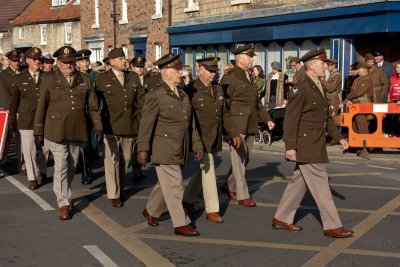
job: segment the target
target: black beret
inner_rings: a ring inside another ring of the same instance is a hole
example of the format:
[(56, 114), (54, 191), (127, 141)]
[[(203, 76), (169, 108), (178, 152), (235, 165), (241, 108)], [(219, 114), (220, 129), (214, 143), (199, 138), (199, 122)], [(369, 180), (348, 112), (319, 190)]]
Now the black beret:
[(218, 61), (221, 59), (218, 57), (206, 57), (208, 58), (198, 59), (196, 60), (200, 67), (201, 66), (202, 66), (209, 71), (214, 72), (218, 70)]
[(93, 53), (91, 51), (87, 49), (82, 49), (84, 50), (80, 50), (75, 53), (76, 59), (77, 61), (85, 59), (89, 59), (91, 54)]
[(41, 49), (36, 47), (33, 47), (29, 49), (26, 52), (26, 57), (28, 58), (41, 59), (42, 57), (42, 53)]
[(254, 45), (255, 44), (251, 43), (243, 46), (241, 46), (231, 51), (231, 53), (236, 55), (240, 54), (244, 54), (249, 56), (252, 57), (256, 55), (254, 52)]
[(320, 49), (322, 50), (312, 50), (308, 52), (300, 58), (301, 59), (299, 60), (304, 62), (316, 59), (323, 60), (321, 61), (327, 62), (328, 60), (326, 54), (325, 49)]
[(129, 62), (131, 63), (133, 67), (138, 67), (143, 68), (145, 66), (146, 58), (143, 56), (137, 56), (139, 57), (135, 57)]
[(19, 60), (21, 57), (21, 51), (17, 50), (18, 49), (14, 49), (10, 51), (5, 54), (6, 57), (11, 60)]
[(177, 69), (181, 67), (182, 65), (181, 59), (181, 55), (179, 54), (176, 55), (171, 53), (168, 53), (159, 59), (155, 62), (153, 63), (159, 67), (159, 69), (168, 68), (173, 68)]
[(62, 46), (53, 53), (53, 57), (57, 58), (59, 61), (64, 62), (70, 62), (74, 60), (76, 51), (73, 47), (69, 46)]
[(125, 58), (125, 54), (122, 48), (116, 48), (112, 49), (108, 54), (108, 58), (110, 59), (113, 59), (123, 57)]

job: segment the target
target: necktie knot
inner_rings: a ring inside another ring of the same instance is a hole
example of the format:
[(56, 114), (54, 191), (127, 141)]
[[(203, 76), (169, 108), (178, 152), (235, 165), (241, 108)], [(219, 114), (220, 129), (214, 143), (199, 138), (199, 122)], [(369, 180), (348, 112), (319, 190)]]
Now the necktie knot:
[(122, 72), (118, 74), (118, 79), (123, 87), (124, 85), (124, 77)]

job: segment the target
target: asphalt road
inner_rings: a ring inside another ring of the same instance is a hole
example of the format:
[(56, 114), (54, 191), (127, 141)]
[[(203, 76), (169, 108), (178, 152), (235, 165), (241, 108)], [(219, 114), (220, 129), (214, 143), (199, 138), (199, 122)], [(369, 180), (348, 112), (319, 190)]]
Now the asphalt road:
[[(105, 194), (104, 171), (99, 161), (95, 170), (98, 177), (93, 184), (86, 186), (80, 184), (80, 173), (73, 180), (73, 200), (76, 206), (72, 219), (68, 221), (58, 221), (58, 212), (51, 184), (47, 184), (35, 191), (28, 191), (26, 177), (4, 174), (0, 181), (0, 266), (235, 266), (400, 266), (400, 170), (398, 156), (393, 157), (389, 160), (379, 158), (368, 161), (352, 156), (332, 155), (328, 169), (333, 196), (344, 226), (355, 231), (355, 237), (340, 240), (323, 236), (319, 214), (311, 197), (306, 195), (296, 216), (297, 223), (305, 228), (300, 232), (291, 232), (271, 229), (271, 221), (288, 179), (292, 175), (294, 163), (284, 161), (281, 152), (266, 151), (255, 151), (249, 165), (247, 178), (251, 193), (258, 206), (254, 208), (243, 208), (220, 193), (221, 214), (226, 222), (221, 224), (211, 223), (205, 219), (204, 206), (200, 195), (197, 205), (202, 208), (200, 213), (190, 217), (202, 235), (190, 238), (175, 235), (167, 212), (162, 216), (160, 227), (149, 227), (141, 214), (152, 187), (157, 180), (153, 167), (146, 168), (147, 179), (133, 182), (128, 173), (126, 184), (126, 194), (128, 198), (123, 208), (113, 208)], [(218, 184), (222, 184), (230, 165), (227, 148), (219, 154), (216, 164), (217, 168)], [(184, 170), (185, 185), (195, 165), (192, 161)], [(47, 174), (52, 177), (52, 167)], [(13, 174), (13, 168), (5, 170)]]

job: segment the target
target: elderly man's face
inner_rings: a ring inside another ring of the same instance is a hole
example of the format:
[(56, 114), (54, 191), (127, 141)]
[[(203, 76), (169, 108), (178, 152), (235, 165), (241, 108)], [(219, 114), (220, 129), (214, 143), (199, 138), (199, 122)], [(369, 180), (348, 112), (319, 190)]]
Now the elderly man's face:
[(374, 59), (375, 63), (380, 63), (384, 60), (383, 56), (379, 55), (380, 56), (375, 56)]
[(75, 69), (75, 60), (71, 60), (73, 61), (65, 62), (57, 61), (57, 65), (61, 73), (65, 76), (70, 76), (74, 73)]

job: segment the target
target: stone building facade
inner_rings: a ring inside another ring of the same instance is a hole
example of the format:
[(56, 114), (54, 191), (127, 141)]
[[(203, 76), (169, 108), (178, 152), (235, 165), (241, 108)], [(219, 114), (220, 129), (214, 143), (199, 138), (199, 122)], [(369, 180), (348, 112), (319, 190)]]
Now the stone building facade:
[(154, 61), (169, 51), (168, 38), (166, 30), (170, 22), (170, 9), (168, 0), (150, 0), (146, 1), (130, 0), (115, 0), (111, 1), (93, 0), (81, 1), (82, 42), (82, 46), (91, 49), (93, 53), (91, 60), (101, 60), (107, 55), (108, 51), (114, 47), (114, 24), (112, 16), (114, 13), (114, 3), (115, 1), (116, 25), (116, 47), (123, 47), (128, 58), (139, 55), (145, 55), (149, 61)]
[(11, 29), (12, 39), (12, 47), (24, 51), (35, 46), (41, 48), (44, 54), (51, 54), (57, 50), (60, 46), (69, 45), (80, 51), (81, 47), (80, 0), (60, 0), (56, 1), (48, 0), (34, 0), (20, 15), (13, 20)]

